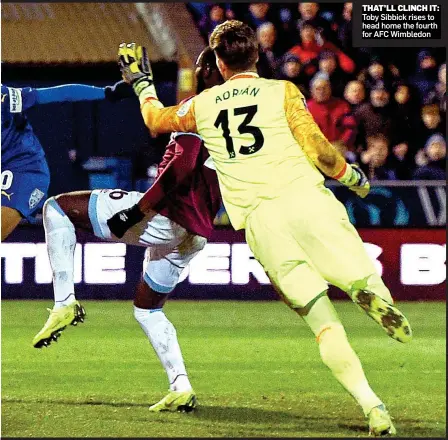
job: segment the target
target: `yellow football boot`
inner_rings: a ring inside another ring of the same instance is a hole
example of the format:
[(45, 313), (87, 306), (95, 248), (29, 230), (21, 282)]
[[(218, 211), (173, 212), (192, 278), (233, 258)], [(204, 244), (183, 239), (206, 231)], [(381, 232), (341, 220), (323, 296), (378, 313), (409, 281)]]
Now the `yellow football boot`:
[(66, 306), (60, 308), (46, 309), (51, 312), (47, 321), (39, 333), (34, 338), (32, 343), (35, 348), (41, 348), (45, 346), (49, 346), (53, 341), (56, 342), (62, 331), (65, 329), (67, 325), (71, 325), (75, 326), (79, 323), (85, 322), (84, 321), (86, 314), (85, 310), (81, 304), (77, 300)]
[(364, 290), (357, 290), (353, 292), (352, 298), (354, 302), (366, 312), (368, 316), (378, 323), (386, 332), (390, 337), (400, 342), (406, 343), (412, 340), (412, 332), (409, 321), (407, 319), (395, 306), (387, 302), (379, 296), (374, 293)]
[(369, 415), (369, 434), (376, 437), (381, 436), (394, 435), (396, 434), (396, 430), (393, 424), (390, 415), (383, 404), (372, 409)]
[(169, 411), (174, 412), (178, 411), (183, 412), (190, 412), (194, 410), (196, 406), (197, 401), (196, 396), (193, 390), (181, 392), (179, 391), (171, 391), (160, 401), (149, 408), (150, 412), (156, 412)]

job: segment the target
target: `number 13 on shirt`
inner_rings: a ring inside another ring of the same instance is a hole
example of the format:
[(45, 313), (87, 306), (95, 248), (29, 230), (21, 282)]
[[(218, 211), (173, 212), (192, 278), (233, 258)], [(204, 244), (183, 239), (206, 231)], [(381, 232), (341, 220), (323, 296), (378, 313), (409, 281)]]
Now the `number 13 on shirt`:
[(239, 125), (237, 129), (240, 135), (248, 134), (252, 135), (254, 139), (254, 143), (248, 146), (242, 145), (238, 150), (240, 154), (247, 155), (254, 154), (262, 148), (264, 144), (264, 138), (261, 130), (257, 127), (250, 124), (256, 114), (258, 109), (258, 105), (252, 105), (250, 106), (240, 107), (232, 109), (224, 109), (220, 111), (214, 125), (218, 130), (221, 126), (223, 135), (226, 142), (226, 148), (229, 154), (229, 158), (235, 158), (236, 155), (235, 150), (234, 141), (230, 133), (229, 124), (229, 113), (231, 118), (236, 118), (245, 114), (244, 120)]

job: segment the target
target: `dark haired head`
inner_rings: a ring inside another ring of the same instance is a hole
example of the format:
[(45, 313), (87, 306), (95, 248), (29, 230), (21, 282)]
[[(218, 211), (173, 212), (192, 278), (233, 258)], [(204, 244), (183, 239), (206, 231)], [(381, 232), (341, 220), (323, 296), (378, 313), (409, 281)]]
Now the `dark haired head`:
[(223, 82), (222, 76), (221, 75), (216, 64), (216, 57), (212, 49), (208, 45), (201, 53), (198, 57), (196, 64), (196, 69), (195, 74), (197, 81), (197, 88), (196, 92), (199, 93), (206, 89), (210, 88)]
[(208, 46), (206, 46), (202, 52), (199, 55), (196, 61), (196, 67), (212, 67), (216, 68), (216, 58), (214, 53), (212, 49)]
[(217, 26), (210, 36), (210, 47), (229, 70), (236, 73), (254, 68), (258, 58), (258, 44), (255, 32), (248, 25), (236, 20), (229, 20)]

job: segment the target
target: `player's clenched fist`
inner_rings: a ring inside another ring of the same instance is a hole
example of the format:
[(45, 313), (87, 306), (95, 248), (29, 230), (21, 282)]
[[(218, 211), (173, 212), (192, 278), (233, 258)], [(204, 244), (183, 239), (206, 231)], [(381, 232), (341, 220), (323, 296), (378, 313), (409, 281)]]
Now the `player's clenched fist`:
[(138, 96), (146, 89), (153, 85), (153, 76), (146, 49), (142, 46), (138, 46), (134, 43), (123, 43), (119, 45), (118, 56), (119, 60), (118, 63), (124, 81), (125, 81), (133, 86), (135, 92)]

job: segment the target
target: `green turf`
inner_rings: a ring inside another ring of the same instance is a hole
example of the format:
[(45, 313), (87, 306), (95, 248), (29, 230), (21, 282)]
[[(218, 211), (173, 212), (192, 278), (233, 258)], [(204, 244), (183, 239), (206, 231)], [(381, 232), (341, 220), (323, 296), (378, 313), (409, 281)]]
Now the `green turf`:
[[(175, 325), (193, 385), (198, 395), (200, 407), (194, 414), (151, 414), (146, 407), (162, 397), (167, 389), (166, 377), (152, 349), (132, 315), (130, 302), (84, 302), (89, 317), (83, 325), (66, 329), (57, 344), (42, 350), (33, 349), (30, 342), (48, 317), (45, 309), (51, 302), (2, 301), (2, 436), (39, 437), (258, 437), (358, 437), (367, 435), (365, 420), (360, 410), (322, 364), (311, 333), (301, 320), (282, 303), (216, 302), (172, 302), (166, 305), (166, 313)], [(395, 419), (399, 436), (411, 437), (446, 436), (446, 393), (445, 303), (406, 303), (400, 305), (412, 323), (415, 337), (411, 344), (403, 345), (388, 338), (377, 325), (349, 302), (335, 303), (353, 346), (360, 356), (371, 385), (384, 400)]]

